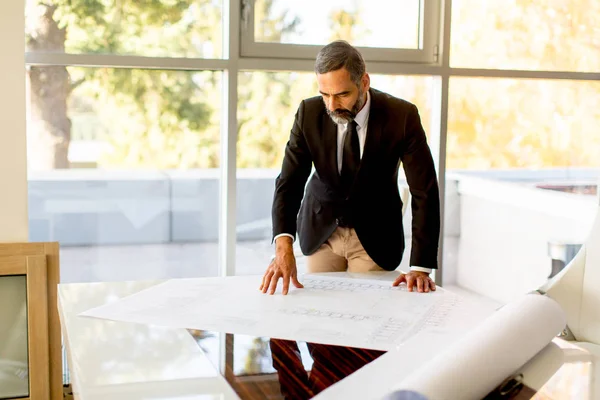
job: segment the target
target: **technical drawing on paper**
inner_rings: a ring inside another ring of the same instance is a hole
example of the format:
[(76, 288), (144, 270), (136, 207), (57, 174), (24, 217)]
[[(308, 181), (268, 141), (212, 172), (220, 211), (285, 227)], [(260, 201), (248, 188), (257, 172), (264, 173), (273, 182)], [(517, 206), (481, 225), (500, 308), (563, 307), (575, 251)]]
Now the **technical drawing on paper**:
[(177, 328), (189, 328), (311, 342), (386, 350), (393, 348), (415, 334), (424, 330), (444, 328), (446, 314), (456, 305), (455, 296), (441, 289), (431, 293), (407, 292), (405, 285), (392, 288), (391, 283), (378, 280), (326, 277), (321, 278), (307, 277), (303, 279), (304, 289), (291, 288), (288, 296), (263, 294), (258, 289), (259, 278), (252, 276), (170, 280), (114, 302), (85, 312), (83, 316), (130, 322), (167, 326)]

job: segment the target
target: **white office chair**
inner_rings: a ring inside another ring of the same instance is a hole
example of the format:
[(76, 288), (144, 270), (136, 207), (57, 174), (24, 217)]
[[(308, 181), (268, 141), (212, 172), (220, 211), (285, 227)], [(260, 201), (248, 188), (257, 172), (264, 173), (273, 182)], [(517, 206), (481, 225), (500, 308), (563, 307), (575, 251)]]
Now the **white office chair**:
[(600, 398), (600, 207), (599, 207), (594, 225), (587, 240), (575, 258), (558, 274), (541, 287), (538, 291), (544, 293), (558, 302), (564, 310), (567, 317), (568, 328), (564, 334), (564, 338), (589, 351), (594, 357), (594, 381), (595, 395), (591, 398)]

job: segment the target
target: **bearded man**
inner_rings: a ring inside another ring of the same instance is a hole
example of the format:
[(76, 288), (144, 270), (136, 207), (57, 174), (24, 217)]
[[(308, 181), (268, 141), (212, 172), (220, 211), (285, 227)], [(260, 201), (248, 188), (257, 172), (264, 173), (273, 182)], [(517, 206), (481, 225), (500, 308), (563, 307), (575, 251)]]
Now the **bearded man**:
[(401, 262), (405, 246), (402, 217), (402, 205), (398, 183), (398, 171), (401, 163), (411, 192), (412, 222), (412, 241), (409, 272), (400, 274), (393, 284), (406, 283), (410, 291), (428, 292), (436, 287), (429, 274), (438, 267), (438, 246), (440, 230), (439, 189), (432, 157), (416, 105), (372, 88), (363, 58), (358, 50), (345, 41), (335, 41), (321, 49), (316, 59), (315, 69), (320, 95), (301, 101), (286, 148), (281, 172), (277, 179), (272, 209), (273, 232), (276, 254), (263, 277), (260, 288), (265, 293), (274, 294), (280, 278), (283, 282), (283, 295), (288, 293), (290, 280), (298, 289), (304, 286), (298, 281), (293, 245), (298, 231), (301, 250), (307, 257), (307, 272), (361, 272), (395, 270)]

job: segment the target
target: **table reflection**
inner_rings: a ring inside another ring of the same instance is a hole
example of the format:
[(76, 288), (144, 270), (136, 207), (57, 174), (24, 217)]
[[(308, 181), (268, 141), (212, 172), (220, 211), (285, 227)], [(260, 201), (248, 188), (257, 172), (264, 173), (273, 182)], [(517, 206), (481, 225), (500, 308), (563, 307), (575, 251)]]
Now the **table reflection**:
[(269, 341), (274, 368), (277, 372), (282, 396), (286, 399), (309, 399), (377, 358), (386, 352), (381, 351), (311, 343), (307, 344), (313, 363), (311, 370), (307, 371), (303, 368), (302, 355), (299, 350), (297, 342), (293, 341), (273, 339)]
[[(228, 382), (242, 399), (309, 399), (377, 358), (386, 352), (381, 351), (268, 338), (252, 337), (244, 335), (219, 334), (219, 333), (194, 330), (190, 332), (207, 355), (221, 370)], [(219, 366), (218, 343), (215, 339), (220, 336), (225, 340), (225, 365)]]

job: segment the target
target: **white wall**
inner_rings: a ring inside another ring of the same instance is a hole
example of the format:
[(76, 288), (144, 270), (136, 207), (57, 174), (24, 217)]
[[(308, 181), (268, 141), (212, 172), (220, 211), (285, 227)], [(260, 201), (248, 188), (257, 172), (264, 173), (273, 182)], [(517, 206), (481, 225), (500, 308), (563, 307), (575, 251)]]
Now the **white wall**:
[[(0, 242), (24, 242), (28, 240), (27, 187), (26, 140), (25, 129), (25, 75), (24, 52), (24, 1), (20, 0), (3, 1), (0, 16)], [(0, 325), (4, 328), (0, 332), (0, 353), (4, 354), (8, 360), (25, 365), (27, 361), (26, 325), (24, 282), (21, 277), (4, 278), (0, 283)], [(0, 397), (26, 393), (27, 381), (7, 378), (0, 385)]]
[(3, 2), (0, 14), (0, 143), (0, 242), (28, 241), (26, 144), (25, 127), (25, 77), (24, 54), (24, 0), (10, 0)]
[(593, 196), (576, 195), (539, 189), (513, 184), (466, 177), (460, 180), (459, 188), (460, 200), (460, 239), (458, 261), (457, 284), (473, 291), (502, 302), (508, 302), (523, 294), (536, 289), (545, 282), (551, 270), (551, 259), (548, 255), (548, 241), (559, 240), (583, 243), (592, 227), (597, 207), (597, 199)]

